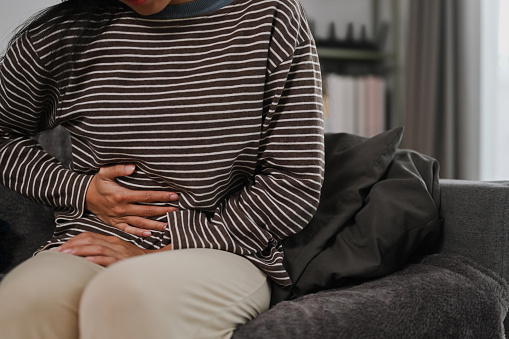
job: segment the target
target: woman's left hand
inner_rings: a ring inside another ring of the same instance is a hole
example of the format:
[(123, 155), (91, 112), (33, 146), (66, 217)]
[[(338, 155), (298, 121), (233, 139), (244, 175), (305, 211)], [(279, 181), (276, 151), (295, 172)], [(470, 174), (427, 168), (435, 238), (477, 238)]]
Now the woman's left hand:
[(131, 257), (150, 253), (156, 251), (146, 250), (138, 247), (128, 242), (122, 240), (114, 236), (107, 236), (89, 232), (85, 232), (76, 236), (69, 240), (58, 248), (57, 251), (83, 257), (92, 262), (104, 266), (109, 266), (121, 260)]

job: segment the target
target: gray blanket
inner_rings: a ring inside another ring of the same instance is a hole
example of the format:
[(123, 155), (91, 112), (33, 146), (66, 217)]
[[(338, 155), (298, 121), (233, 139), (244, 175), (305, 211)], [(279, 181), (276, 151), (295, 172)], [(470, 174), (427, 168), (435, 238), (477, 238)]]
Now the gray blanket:
[(439, 254), (426, 257), (422, 262), (407, 265), (404, 269), (385, 277), (351, 287), (347, 287), (310, 294), (291, 301), (283, 301), (247, 324), (240, 327), (232, 338), (276, 338), (280, 339), (311, 338), (330, 339), (350, 338), (505, 338), (503, 324), (509, 305), (509, 286), (502, 278), (469, 259), (456, 255)]

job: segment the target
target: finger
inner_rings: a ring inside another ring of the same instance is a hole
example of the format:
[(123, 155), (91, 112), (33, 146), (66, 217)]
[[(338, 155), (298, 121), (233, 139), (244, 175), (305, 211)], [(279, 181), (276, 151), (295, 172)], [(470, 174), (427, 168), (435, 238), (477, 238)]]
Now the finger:
[[(165, 222), (154, 220), (136, 216), (126, 217), (122, 218), (121, 227), (125, 227), (129, 226), (142, 229), (144, 230), (165, 231), (167, 227), (167, 223)], [(119, 227), (119, 224), (114, 226)]]
[(126, 189), (126, 190), (122, 192), (122, 197), (123, 201), (127, 202), (138, 203), (152, 203), (157, 202), (164, 203), (177, 201), (179, 198), (178, 194), (173, 192), (157, 191), (142, 191), (130, 190)]
[(99, 171), (99, 176), (104, 179), (108, 179), (112, 180), (116, 178), (117, 177), (127, 176), (132, 174), (133, 173), (135, 169), (135, 165), (131, 164), (120, 164), (122, 165), (117, 165), (111, 166), (101, 167)]
[(116, 213), (118, 217), (124, 216), (128, 217), (130, 216), (145, 217), (143, 218), (152, 217), (160, 217), (166, 215), (167, 213), (171, 213), (177, 211), (178, 207), (168, 206), (141, 205), (139, 204), (129, 204), (124, 206), (121, 211), (121, 208), (115, 208), (113, 212), (123, 212), (121, 213)]
[(77, 245), (64, 249), (62, 252), (67, 254), (71, 254), (77, 256), (85, 257), (90, 256), (115, 256), (115, 251), (111, 247), (94, 244), (95, 245), (75, 246)]
[(69, 253), (69, 250), (77, 247), (94, 246), (92, 245), (108, 246), (111, 242), (115, 240), (114, 237), (102, 235), (90, 232), (83, 232), (70, 239), (60, 246), (57, 250), (58, 251)]
[(114, 226), (125, 232), (131, 234), (141, 237), (148, 237), (152, 235), (152, 232), (148, 229), (146, 229), (135, 227), (125, 223), (121, 223)]

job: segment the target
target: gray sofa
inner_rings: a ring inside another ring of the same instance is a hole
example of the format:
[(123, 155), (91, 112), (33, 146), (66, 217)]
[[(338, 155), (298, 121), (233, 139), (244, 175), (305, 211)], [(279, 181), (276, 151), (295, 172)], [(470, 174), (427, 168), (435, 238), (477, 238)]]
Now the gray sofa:
[[(443, 239), (440, 249), (440, 254), (454, 253), (470, 258), (488, 269), (493, 271), (505, 279), (509, 279), (509, 182), (482, 182), (451, 180), (441, 180), (442, 207), (441, 211), (444, 218)], [(0, 219), (9, 224), (10, 230), (2, 241), (8, 252), (8, 262), (0, 274), (4, 274), (22, 261), (31, 256), (32, 252), (42, 243), (51, 236), (53, 224), (52, 209), (38, 205), (0, 185)], [(477, 337), (473, 335), (448, 335), (443, 338), (488, 338), (503, 337), (500, 327), (503, 319), (499, 316), (490, 323), (496, 336), (485, 336)], [(271, 311), (281, 309), (280, 325), (287, 317), (286, 309), (280, 307), (286, 302), (282, 302), (274, 307)], [(249, 330), (249, 335), (241, 333), (242, 329), (234, 337), (268, 338)], [(335, 338), (321, 334), (318, 329), (311, 338)], [(501, 300), (496, 300), (501, 306), (500, 314), (504, 315), (507, 310)], [(431, 338), (434, 336), (416, 335), (414, 337)], [(396, 338), (398, 336), (390, 335), (378, 337)], [(310, 297), (315, 297), (328, 292), (324, 291)], [(274, 327), (270, 327), (271, 332), (278, 331)], [(408, 320), (411, 321), (412, 316), (408, 314)], [(437, 300), (433, 300), (429, 302), (435, 304)]]
[[(444, 221), (438, 247), (433, 251), (439, 254), (405, 258), (406, 265), (389, 274), (349, 283), (277, 303), (268, 311), (239, 328), (234, 335), (234, 339), (259, 338), (446, 338), (505, 338), (504, 322), (509, 306), (509, 288), (506, 282), (509, 278), (509, 182), (483, 182), (440, 179), (440, 186), (440, 214)], [(0, 279), (11, 269), (31, 256), (33, 252), (51, 236), (54, 227), (53, 212), (50, 208), (39, 205), (0, 185)], [(351, 152), (364, 158), (366, 154), (352, 147)], [(387, 155), (386, 149), (380, 149), (381, 155)], [(374, 139), (372, 143), (379, 145), (379, 139)], [(66, 154), (54, 155), (66, 158)], [(347, 154), (342, 152), (341, 159)]]

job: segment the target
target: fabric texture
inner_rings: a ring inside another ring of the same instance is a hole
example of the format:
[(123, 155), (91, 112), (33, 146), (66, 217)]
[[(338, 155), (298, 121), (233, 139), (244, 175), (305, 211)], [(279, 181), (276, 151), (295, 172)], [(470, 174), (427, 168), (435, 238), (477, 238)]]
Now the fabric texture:
[(178, 251), (169, 251), (140, 256), (124, 260), (107, 268), (89, 262), (83, 258), (50, 250), (42, 252), (14, 269), (0, 284), (0, 338), (27, 338), (58, 339), (81, 338), (85, 339), (138, 338), (164, 339), (171, 338), (229, 338), (236, 327), (268, 309), (270, 301), (270, 284), (265, 274), (243, 257), (223, 251), (207, 249), (190, 249)]
[(79, 338), (78, 331), (79, 324), (77, 316), (82, 292), (89, 281), (104, 268), (79, 257), (56, 252), (49, 250), (31, 258), (19, 265), (6, 275), (0, 284), (0, 338), (36, 338), (40, 339)]
[(4, 270), (7, 266), (8, 260), (8, 253), (6, 247), (6, 241), (8, 233), (10, 229), (10, 225), (6, 222), (4, 220), (0, 219), (0, 271)]
[(443, 238), (441, 250), (446, 253), (454, 253), (464, 255), (482, 264), (489, 269), (496, 271), (509, 282), (509, 229), (508, 225), (509, 215), (509, 182), (487, 182), (456, 180), (441, 180), (442, 205), (441, 212), (444, 219)]
[[(56, 210), (57, 223), (53, 238), (41, 250), (56, 246), (84, 231), (115, 236), (145, 249), (160, 249), (171, 243), (174, 249), (199, 248), (219, 249), (245, 256), (268, 274), (277, 284), (287, 285), (291, 283), (282, 263), (281, 240), (303, 228), (311, 219), (318, 205), (323, 175), (323, 122), (320, 67), (315, 45), (302, 8), (297, 0), (236, 0), (210, 13), (177, 19), (154, 19), (143, 17), (121, 5), (95, 15), (81, 42), (87, 46), (70, 63), (62, 60), (77, 44), (75, 35), (58, 33), (77, 29), (84, 24), (78, 20), (50, 20), (24, 34), (7, 52), (0, 75), (0, 183)], [(136, 171), (129, 176), (116, 179), (120, 185), (133, 190), (163, 190), (179, 194), (179, 201), (168, 204), (180, 210), (157, 218), (170, 226), (163, 232), (153, 232), (151, 237), (138, 237), (107, 225), (84, 209), (85, 194), (92, 176), (103, 166), (128, 163), (136, 165)], [(72, 143), (72, 160), (69, 168), (42, 150), (33, 137), (42, 131), (58, 125), (69, 131)], [(194, 4), (214, 3), (208, 0)]]
[(232, 338), (239, 339), (286, 338), (290, 339), (299, 338), (321, 339), (410, 338), (416, 339), (433, 338), (505, 338), (502, 321), (506, 316), (509, 304), (509, 288), (506, 282), (496, 274), (466, 257), (452, 254), (439, 254), (427, 257), (422, 262), (408, 265), (402, 270), (385, 277), (368, 282), (349, 288), (342, 288), (310, 294), (292, 301), (283, 301), (256, 319), (238, 329)]
[(283, 241), (285, 256), (284, 263), (293, 282), (290, 288), (273, 287), (273, 303), (305, 294), (356, 282), (362, 279), (384, 276), (399, 269), (422, 248), (431, 248), (439, 239), (442, 221), (439, 214), (440, 196), (438, 173), (438, 163), (433, 159), (413, 151), (397, 149), (403, 133), (403, 128), (397, 128), (369, 138), (343, 133), (326, 135), (325, 142), (326, 162), (325, 175), (320, 204), (313, 218), (303, 231)]
[(64, 165), (69, 166), (72, 161), (72, 148), (70, 136), (69, 132), (61, 126), (58, 126), (50, 130), (44, 131), (38, 134), (35, 138), (40, 145), (41, 145), (46, 152), (54, 157)]
[(6, 265), (4, 272), (7, 272), (28, 258), (32, 256), (34, 252), (52, 236), (55, 226), (53, 211), (51, 208), (38, 204), (15, 192), (0, 184), (0, 219), (10, 225), (10, 229), (5, 238), (4, 245), (8, 253)]
[(190, 2), (179, 4), (173, 4), (168, 6), (159, 13), (148, 16), (146, 17), (153, 19), (169, 19), (191, 17), (200, 15), (204, 15), (217, 10), (234, 1), (232, 0), (195, 0)]

